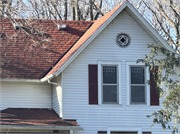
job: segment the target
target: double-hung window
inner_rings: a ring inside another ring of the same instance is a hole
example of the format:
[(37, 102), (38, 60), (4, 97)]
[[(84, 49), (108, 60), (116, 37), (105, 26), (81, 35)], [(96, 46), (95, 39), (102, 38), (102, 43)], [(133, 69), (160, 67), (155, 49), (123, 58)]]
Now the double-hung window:
[(121, 104), (121, 93), (120, 89), (121, 83), (120, 84), (121, 68), (121, 62), (115, 62), (99, 61), (98, 64), (98, 95), (99, 93), (98, 102), (100, 104)]
[(145, 67), (143, 66), (130, 66), (130, 90), (131, 88), (130, 93), (130, 100), (131, 104), (145, 104), (146, 102), (146, 94), (145, 79)]
[(126, 73), (127, 93), (127, 105), (134, 105), (138, 104), (146, 105), (150, 105), (150, 87), (147, 83), (147, 80), (149, 80), (150, 74), (149, 76), (148, 67), (144, 67), (146, 66), (142, 63), (137, 64), (136, 62), (126, 62)]
[(118, 103), (118, 77), (117, 66), (107, 65), (109, 66), (105, 65), (102, 65), (102, 103)]

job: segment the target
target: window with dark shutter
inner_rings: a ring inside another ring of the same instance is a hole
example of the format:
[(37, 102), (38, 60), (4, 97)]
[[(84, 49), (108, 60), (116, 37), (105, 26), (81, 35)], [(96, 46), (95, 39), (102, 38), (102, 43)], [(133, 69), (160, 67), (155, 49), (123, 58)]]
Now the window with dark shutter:
[(158, 66), (156, 66), (155, 76), (154, 78), (153, 73), (151, 70), (150, 75), (150, 105), (153, 106), (159, 106), (159, 96), (156, 89), (155, 90), (156, 84), (155, 79), (157, 79), (157, 73), (156, 75), (158, 68)]
[(98, 71), (98, 66), (96, 65), (89, 65), (88, 68), (89, 83), (89, 104), (98, 104), (98, 73), (97, 69)]

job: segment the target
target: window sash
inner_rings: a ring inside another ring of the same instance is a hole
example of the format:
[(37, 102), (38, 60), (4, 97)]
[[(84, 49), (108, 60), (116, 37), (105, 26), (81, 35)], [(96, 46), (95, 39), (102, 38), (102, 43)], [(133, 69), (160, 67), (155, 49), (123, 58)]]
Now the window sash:
[[(102, 85), (101, 83), (102, 87), (101, 85), (102, 91), (102, 104), (117, 104), (119, 100), (119, 92), (118, 88), (119, 90), (118, 84), (118, 80), (119, 82), (118, 77), (119, 79), (118, 66), (116, 65), (102, 65), (101, 68), (102, 71), (101, 72), (102, 76), (101, 74), (102, 80)], [(103, 67), (116, 67), (116, 83), (103, 83), (103, 75), (104, 74), (103, 70), (104, 72)], [(114, 101), (110, 102), (104, 101), (105, 100), (104, 97), (104, 91), (105, 93), (104, 89), (105, 91), (104, 86), (116, 86), (116, 102), (112, 102)]]
[[(145, 83), (146, 79), (145, 66), (136, 66), (138, 65), (134, 66), (133, 65), (131, 66), (129, 66), (129, 70), (130, 74), (129, 72), (130, 76), (130, 86), (129, 84), (130, 88), (130, 104), (146, 104), (147, 103), (146, 100), (147, 100), (146, 97), (146, 93), (147, 95), (146, 90), (146, 81)], [(144, 76), (143, 74), (143, 76), (144, 78), (143, 77), (144, 81), (143, 84), (131, 84), (132, 80), (131, 82), (131, 76), (132, 78), (131, 73), (131, 68), (134, 67), (132, 68), (138, 67), (142, 67), (143, 69)], [(133, 100), (131, 92), (132, 93), (133, 92), (132, 89), (132, 87), (144, 87), (144, 94), (143, 98), (144, 96), (144, 101), (140, 102), (136, 101), (138, 102), (132, 101)]]

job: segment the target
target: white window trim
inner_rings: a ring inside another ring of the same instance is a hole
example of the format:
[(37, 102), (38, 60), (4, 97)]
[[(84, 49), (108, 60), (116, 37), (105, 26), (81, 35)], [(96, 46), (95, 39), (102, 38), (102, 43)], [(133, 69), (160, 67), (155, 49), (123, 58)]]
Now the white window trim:
[[(130, 102), (130, 74), (129, 67), (135, 65), (139, 66), (137, 65), (143, 66), (141, 65), (145, 66), (145, 65), (144, 63), (130, 62), (126, 62), (126, 80), (127, 94), (127, 105), (130, 105), (132, 106), (135, 105), (133, 106), (142, 105), (144, 104), (133, 104), (131, 105)], [(150, 106), (150, 86), (147, 82), (149, 79), (150, 81), (150, 75), (148, 69), (149, 71), (148, 67), (145, 67), (145, 85), (146, 93), (145, 98), (146, 96), (146, 102), (145, 106)]]
[[(119, 92), (118, 97), (118, 104), (121, 105), (122, 103), (121, 88), (121, 78), (122, 80), (121, 73), (121, 62), (119, 61), (98, 61), (98, 104), (101, 105), (102, 103), (102, 65), (115, 65), (117, 66), (118, 74), (118, 94)], [(109, 105), (118, 105), (116, 104), (107, 104)], [(106, 104), (102, 104), (105, 105), (106, 105)]]
[(111, 131), (119, 131), (132, 132), (139, 132), (136, 134), (142, 134), (142, 128), (140, 127), (129, 127), (125, 126), (123, 127), (107, 127), (107, 134), (111, 134)]

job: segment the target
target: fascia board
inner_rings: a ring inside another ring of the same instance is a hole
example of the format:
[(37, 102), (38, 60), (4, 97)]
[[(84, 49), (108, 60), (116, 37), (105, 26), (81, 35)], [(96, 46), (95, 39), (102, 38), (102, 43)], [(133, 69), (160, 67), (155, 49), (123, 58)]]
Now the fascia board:
[(129, 2), (128, 5), (127, 5), (134, 15), (139, 19), (140, 19), (140, 20), (147, 28), (151, 33), (155, 35), (162, 44), (170, 51), (176, 53), (174, 49), (163, 39), (161, 35), (159, 35), (159, 33), (149, 24), (150, 23), (146, 21), (148, 20), (144, 20), (146, 19), (133, 7)]
[(83, 130), (83, 128), (79, 126), (35, 126), (21, 125), (0, 125), (1, 131), (9, 130), (10, 128), (10, 131), (17, 130), (76, 130), (80, 131), (78, 130)]
[(40, 82), (45, 82), (52, 79), (56, 77), (54, 74), (51, 74), (46, 77), (42, 77), (44, 78), (40, 79)]
[(0, 81), (5, 82), (30, 82), (41, 83), (39, 79), (24, 79), (10, 78), (1, 78)]
[(71, 57), (67, 60), (65, 64), (58, 69), (59, 70), (55, 72), (54, 75), (57, 76), (73, 61), (85, 48), (89, 45), (91, 41), (93, 41), (96, 36), (100, 34), (99, 33), (103, 30), (104, 30), (104, 29), (117, 15), (127, 6), (128, 2), (127, 0), (122, 6), (121, 4), (121, 7), (108, 19), (105, 23), (101, 25), (99, 29), (83, 44)]

